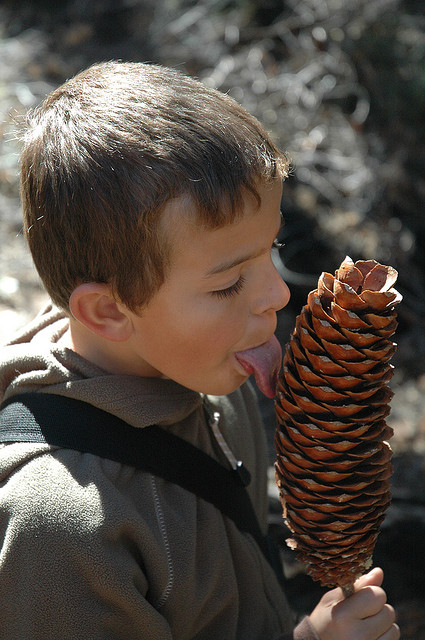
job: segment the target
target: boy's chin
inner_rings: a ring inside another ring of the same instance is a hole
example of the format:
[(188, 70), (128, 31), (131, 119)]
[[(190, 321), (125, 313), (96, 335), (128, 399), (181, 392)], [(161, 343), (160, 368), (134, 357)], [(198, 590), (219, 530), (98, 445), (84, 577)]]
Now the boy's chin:
[(216, 383), (209, 385), (205, 385), (205, 387), (194, 390), (206, 395), (217, 396), (223, 396), (228, 395), (234, 392), (238, 389), (248, 380), (249, 376), (248, 375), (244, 376), (238, 376), (238, 380), (226, 381), (220, 381)]

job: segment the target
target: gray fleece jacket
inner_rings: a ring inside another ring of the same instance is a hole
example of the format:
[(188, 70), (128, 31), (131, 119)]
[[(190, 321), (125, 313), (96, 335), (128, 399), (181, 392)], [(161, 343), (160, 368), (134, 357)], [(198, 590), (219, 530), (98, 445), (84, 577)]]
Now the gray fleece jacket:
[[(307, 618), (292, 632), (292, 615), (274, 575), (251, 536), (240, 532), (231, 520), (222, 515), (215, 507), (180, 487), (129, 466), (84, 453), (42, 444), (13, 443), (0, 446), (0, 640), (253, 640), (317, 640)], [(55, 393), (83, 400), (122, 418), (137, 429), (155, 423), (184, 438), (224, 464), (228, 464), (204, 420), (201, 396), (169, 380), (110, 375), (59, 343), (67, 327), (67, 319), (50, 307), (0, 352), (0, 400), (28, 391)], [(261, 523), (266, 523), (266, 447), (254, 396), (248, 384), (227, 397), (208, 397), (220, 417), (220, 431), (237, 458), (243, 460), (253, 476), (249, 491)]]

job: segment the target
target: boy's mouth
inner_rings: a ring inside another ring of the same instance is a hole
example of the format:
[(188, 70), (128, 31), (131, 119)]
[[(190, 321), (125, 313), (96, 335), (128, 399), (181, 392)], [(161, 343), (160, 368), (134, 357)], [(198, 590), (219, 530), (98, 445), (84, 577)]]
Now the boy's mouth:
[(235, 357), (249, 375), (254, 374), (257, 385), (264, 395), (272, 399), (276, 394), (276, 389), (278, 374), (281, 368), (282, 356), (282, 349), (275, 335), (265, 343), (257, 347), (235, 353)]

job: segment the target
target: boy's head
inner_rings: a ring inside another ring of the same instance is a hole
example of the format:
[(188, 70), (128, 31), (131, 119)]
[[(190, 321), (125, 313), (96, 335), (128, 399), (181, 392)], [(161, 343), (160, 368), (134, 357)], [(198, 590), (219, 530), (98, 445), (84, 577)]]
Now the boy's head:
[(287, 162), (258, 122), (229, 97), (171, 69), (139, 63), (108, 62), (96, 65), (78, 75), (53, 92), (29, 118), (21, 160), (21, 191), (26, 233), (36, 267), (51, 298), (60, 308), (67, 309), (71, 294), (78, 285), (89, 282), (107, 283), (120, 301), (133, 310), (147, 303), (165, 280), (173, 243), (173, 235), (161, 226), (161, 214), (166, 204), (181, 196), (186, 196), (196, 212), (197, 222), (203, 229), (218, 229), (237, 220), (242, 210), (243, 199), (250, 193), (259, 201), (259, 186), (286, 176)]

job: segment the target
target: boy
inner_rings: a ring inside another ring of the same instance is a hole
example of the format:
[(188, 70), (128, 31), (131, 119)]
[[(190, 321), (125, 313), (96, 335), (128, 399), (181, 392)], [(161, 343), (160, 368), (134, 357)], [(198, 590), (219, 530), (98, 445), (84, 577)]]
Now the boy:
[[(262, 390), (272, 397), (281, 354), (274, 335), (277, 311), (288, 302), (289, 292), (272, 265), (270, 251), (280, 226), (281, 183), (288, 163), (256, 120), (230, 99), (177, 72), (152, 65), (112, 62), (93, 66), (51, 94), (30, 121), (21, 160), (22, 197), (26, 233), (36, 267), (54, 303), (2, 351), (0, 396), (6, 400), (21, 392), (46, 392), (81, 400), (106, 410), (138, 429), (154, 424), (183, 438), (228, 467), (229, 450), (251, 471), (250, 496), (262, 524), (266, 515), (265, 486), (266, 450), (252, 391), (246, 381), (253, 371)], [(289, 609), (273, 572), (255, 541), (212, 505), (173, 483), (128, 465), (90, 454), (40, 443), (11, 443), (0, 446), (0, 526), (3, 544), (0, 561), (1, 637), (10, 640), (88, 639), (93, 640), (205, 640), (328, 639), (391, 640), (399, 637), (392, 608), (385, 602), (380, 569), (359, 580), (357, 593), (344, 603), (339, 590), (331, 591), (294, 631)], [(205, 410), (215, 412), (214, 432), (205, 417)]]

